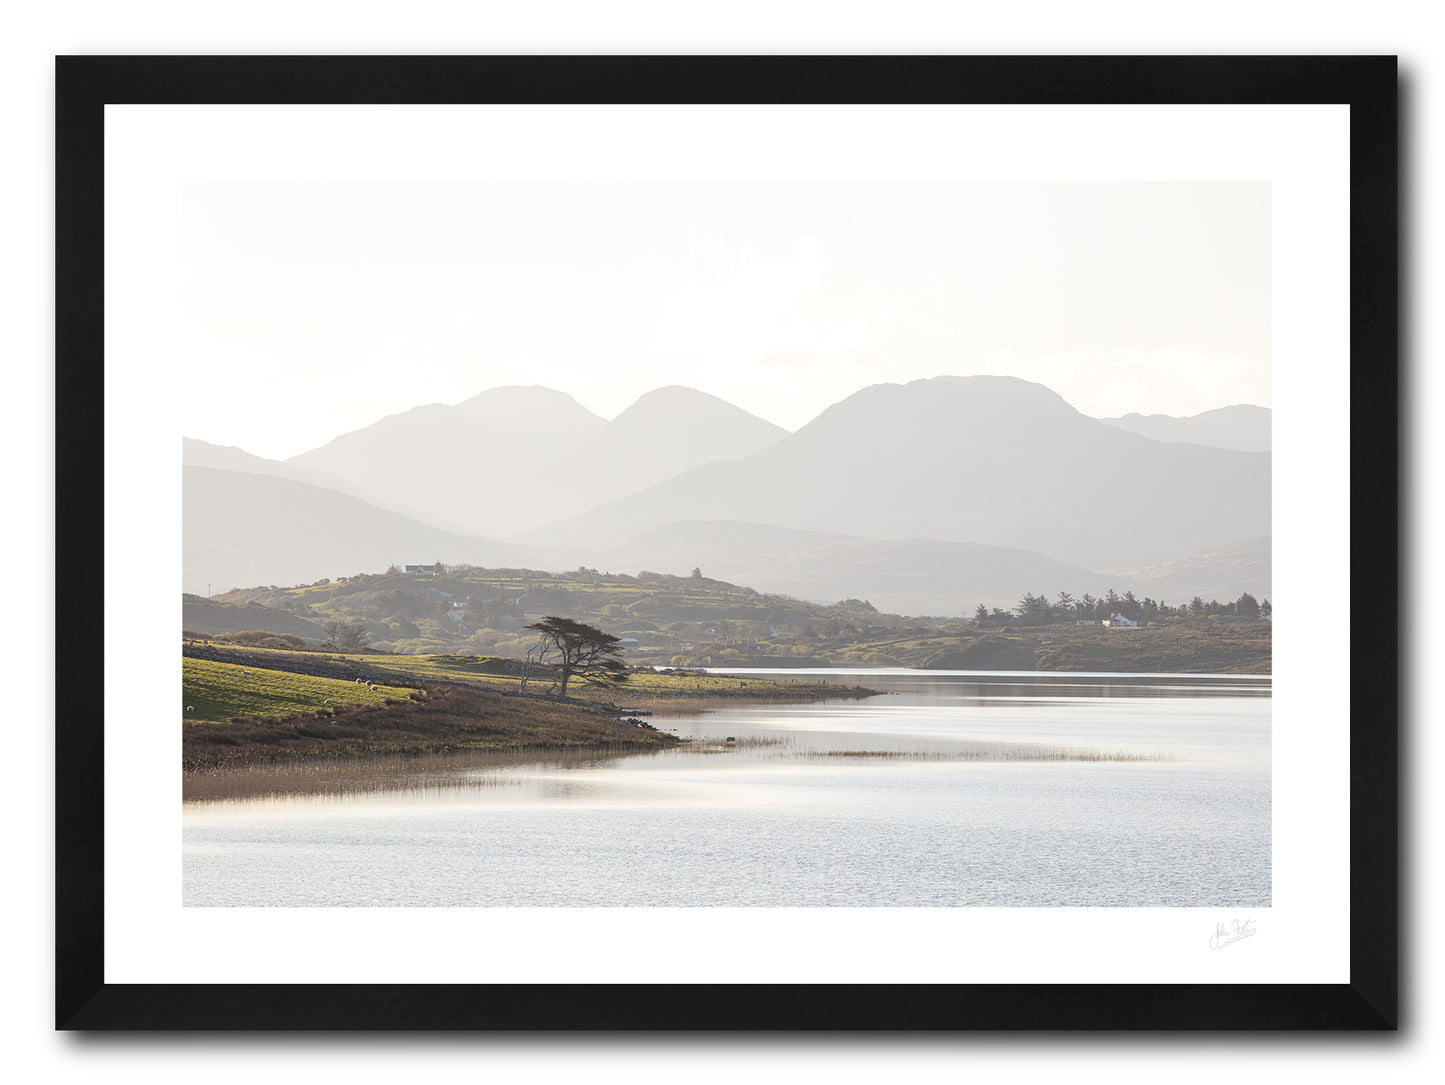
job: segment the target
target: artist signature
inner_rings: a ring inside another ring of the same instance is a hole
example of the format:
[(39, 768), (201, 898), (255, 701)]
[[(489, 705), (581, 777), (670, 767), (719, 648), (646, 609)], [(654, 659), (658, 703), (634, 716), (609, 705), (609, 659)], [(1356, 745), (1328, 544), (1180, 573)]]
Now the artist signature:
[(1211, 949), (1218, 949), (1257, 934), (1253, 919), (1242, 921), (1237, 919), (1228, 924), (1222, 923), (1215, 923), (1215, 931), (1209, 942)]

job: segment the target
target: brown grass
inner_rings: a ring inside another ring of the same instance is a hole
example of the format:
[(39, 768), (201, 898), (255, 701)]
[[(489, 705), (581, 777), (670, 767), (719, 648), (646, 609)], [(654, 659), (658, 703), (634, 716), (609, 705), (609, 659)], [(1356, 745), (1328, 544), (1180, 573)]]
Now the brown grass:
[(183, 768), (188, 772), (316, 758), (350, 758), (476, 750), (523, 749), (552, 751), (577, 748), (624, 750), (654, 748), (678, 742), (674, 736), (612, 719), (584, 707), (542, 701), (457, 685), (438, 685), (380, 707), (340, 708), (276, 718), (240, 718), (227, 723), (188, 723), (183, 725)]

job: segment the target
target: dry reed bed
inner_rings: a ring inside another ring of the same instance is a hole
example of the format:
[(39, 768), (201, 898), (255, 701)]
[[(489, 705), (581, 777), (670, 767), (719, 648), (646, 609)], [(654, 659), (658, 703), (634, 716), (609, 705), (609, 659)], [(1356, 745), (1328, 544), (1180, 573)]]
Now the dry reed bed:
[(807, 747), (796, 738), (757, 735), (724, 739), (686, 740), (681, 749), (690, 752), (717, 754), (749, 751), (773, 754), (783, 759), (817, 760), (904, 761), (956, 762), (960, 761), (1005, 762), (1138, 763), (1179, 761), (1180, 757), (1162, 752), (1038, 745), (1023, 743), (975, 743), (951, 750), (821, 749)]
[(550, 750), (522, 747), (502, 749), (472, 749), (414, 754), (385, 754), (345, 759), (325, 758), (234, 764), (187, 772), (183, 775), (183, 801), (237, 801), (321, 795), (351, 795), (390, 792), (403, 788), (413, 792), (447, 792), (462, 786), (469, 788), (503, 786), (509, 782), (508, 770), (544, 768), (573, 769), (599, 765), (622, 756), (637, 756), (637, 747), (619, 746), (611, 749), (578, 747)]
[(1119, 750), (1098, 750), (1085, 748), (1037, 747), (1022, 745), (974, 747), (956, 751), (872, 751), (868, 750), (816, 751), (805, 755), (812, 757), (928, 761), (1039, 762), (1072, 762), (1122, 763), (1175, 761), (1179, 759), (1171, 755)]

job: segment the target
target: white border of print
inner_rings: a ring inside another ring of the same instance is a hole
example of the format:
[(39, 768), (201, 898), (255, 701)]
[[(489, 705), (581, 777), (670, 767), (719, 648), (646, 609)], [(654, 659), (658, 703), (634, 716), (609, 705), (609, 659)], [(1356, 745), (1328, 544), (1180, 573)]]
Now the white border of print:
[[(1347, 983), (1349, 979), (1349, 581), (1349, 113), (1345, 106), (106, 106), (106, 725), (106, 792), (106, 983), (521, 982)], [(148, 610), (125, 590), (129, 572), (180, 569), (180, 186), (192, 181), (541, 179), (784, 180), (825, 177), (865, 180), (1269, 181), (1273, 191), (1274, 553), (1273, 907), (1263, 909), (829, 909), (646, 909), (652, 946), (726, 916), (727, 940), (688, 939), (685, 955), (556, 939), (557, 909), (386, 909), (227, 909), (222, 939), (212, 910), (181, 907), (178, 782), (173, 732), (124, 695), (125, 688), (173, 689), (178, 608), (168, 592)], [(1219, 952), (1210, 948), (1217, 924), (1252, 921), (1256, 935)], [(455, 140), (460, 123), (487, 129), (488, 139)], [(633, 134), (668, 130), (665, 150)], [(480, 938), (479, 919), (509, 938)], [(1332, 631), (1327, 665), (1317, 635)]]

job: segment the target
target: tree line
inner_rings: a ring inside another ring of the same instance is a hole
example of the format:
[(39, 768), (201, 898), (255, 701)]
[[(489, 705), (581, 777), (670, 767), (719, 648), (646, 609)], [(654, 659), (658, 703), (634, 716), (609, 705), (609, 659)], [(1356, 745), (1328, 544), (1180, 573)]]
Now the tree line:
[(1259, 600), (1246, 591), (1238, 599), (1224, 602), (1214, 599), (1207, 602), (1197, 595), (1188, 602), (1175, 606), (1147, 597), (1139, 600), (1131, 590), (1119, 595), (1112, 587), (1104, 596), (1096, 598), (1087, 592), (1077, 597), (1066, 591), (1061, 591), (1051, 600), (1049, 595), (1026, 593), (1011, 612), (996, 607), (991, 610), (980, 603), (972, 617), (981, 624), (1003, 624), (1017, 620), (1025, 624), (1045, 624), (1058, 620), (1101, 620), (1121, 616), (1142, 624), (1167, 619), (1197, 619), (1210, 617), (1269, 618), (1273, 615), (1270, 599)]

